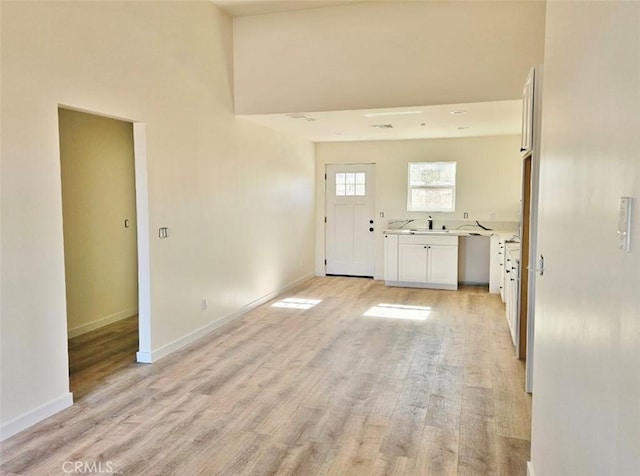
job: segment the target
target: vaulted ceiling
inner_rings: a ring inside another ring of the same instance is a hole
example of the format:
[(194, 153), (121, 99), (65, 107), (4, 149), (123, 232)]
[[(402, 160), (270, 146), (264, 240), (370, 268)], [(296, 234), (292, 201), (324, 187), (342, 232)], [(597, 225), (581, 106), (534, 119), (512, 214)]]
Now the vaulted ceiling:
[(544, 36), (544, 3), (535, 1), (512, 2), (350, 1), (299, 1), (212, 0), (216, 5), (234, 17), (234, 70), (235, 112), (241, 117), (315, 141), (388, 140), (518, 134), (521, 120), (521, 87), (529, 68), (542, 61)]

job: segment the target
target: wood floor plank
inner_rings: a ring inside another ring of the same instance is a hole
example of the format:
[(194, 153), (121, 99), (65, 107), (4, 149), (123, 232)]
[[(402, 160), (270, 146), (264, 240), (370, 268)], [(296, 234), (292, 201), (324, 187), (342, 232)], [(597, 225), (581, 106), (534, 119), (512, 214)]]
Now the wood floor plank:
[(417, 457), (414, 472), (417, 475), (425, 475), (452, 476), (457, 474), (458, 461), (459, 433), (457, 426), (438, 427), (426, 425), (424, 429), (420, 446), (420, 451)]
[[(523, 392), (524, 366), (515, 359), (501, 301), (481, 287), (461, 286), (459, 292), (388, 287), (379, 281), (339, 277), (313, 278), (151, 366), (133, 362), (133, 343), (137, 342), (137, 322), (132, 318), (95, 334), (79, 336), (70, 341), (71, 380), (76, 401), (74, 406), (9, 439), (0, 447), (0, 474), (33, 475), (61, 474), (64, 461), (109, 462), (118, 474), (269, 475), (474, 475), (525, 476), (529, 449), (531, 398)], [(364, 316), (368, 310), (383, 303), (428, 307), (428, 318), (422, 321)], [(319, 300), (318, 304), (307, 310), (271, 306), (287, 296)]]

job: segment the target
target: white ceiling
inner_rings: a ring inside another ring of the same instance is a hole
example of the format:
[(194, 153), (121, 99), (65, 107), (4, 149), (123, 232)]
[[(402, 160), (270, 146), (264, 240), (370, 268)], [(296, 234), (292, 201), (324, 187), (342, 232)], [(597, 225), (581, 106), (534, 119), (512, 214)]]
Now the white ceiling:
[(219, 7), (231, 16), (245, 16), (266, 14), (325, 7), (330, 6), (335, 6), (352, 3), (360, 3), (361, 0), (342, 1), (334, 0), (282, 0), (278, 1), (264, 0), (211, 0), (215, 5)]
[[(237, 116), (280, 131), (315, 142), (399, 140), (448, 138), (501, 135), (516, 135), (520, 133), (522, 100), (488, 102), (447, 105), (404, 107), (381, 109), (355, 110), (248, 115)], [(358, 3), (362, 0), (210, 0), (216, 5), (232, 16), (243, 16), (258, 15)], [(467, 111), (461, 114), (452, 114), (451, 111)], [(370, 117), (366, 114), (377, 114)]]
[[(280, 131), (316, 142), (398, 140), (446, 138), (505, 135), (516, 135), (520, 133), (522, 104), (521, 100), (502, 101), (434, 106), (359, 110), (312, 112), (308, 113), (244, 115), (238, 116)], [(453, 114), (452, 111), (467, 112)]]

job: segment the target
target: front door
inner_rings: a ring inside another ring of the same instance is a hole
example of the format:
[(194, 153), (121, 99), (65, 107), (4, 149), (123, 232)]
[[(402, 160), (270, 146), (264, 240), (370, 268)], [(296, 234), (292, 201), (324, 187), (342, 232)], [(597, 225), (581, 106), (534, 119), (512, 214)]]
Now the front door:
[(374, 205), (374, 180), (375, 164), (348, 164), (346, 165), (327, 165), (326, 172), (326, 274), (373, 277), (375, 260)]

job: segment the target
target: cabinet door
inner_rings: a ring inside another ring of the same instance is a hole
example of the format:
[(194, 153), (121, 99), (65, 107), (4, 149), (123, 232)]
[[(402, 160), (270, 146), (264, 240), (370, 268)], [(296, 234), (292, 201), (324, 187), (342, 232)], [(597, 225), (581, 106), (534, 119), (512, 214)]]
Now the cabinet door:
[(489, 292), (496, 294), (500, 293), (501, 286), (502, 262), (502, 256), (504, 248), (500, 235), (492, 235), (490, 243), (490, 271)]
[(427, 245), (417, 244), (400, 244), (398, 248), (399, 249), (398, 258), (398, 273), (399, 281), (408, 282), (427, 283), (427, 258), (428, 252)]
[(519, 336), (518, 332), (519, 326), (519, 314), (518, 299), (519, 295), (518, 276), (518, 266), (516, 262), (516, 265), (512, 266), (508, 275), (509, 277), (506, 284), (507, 290), (506, 308), (507, 320), (512, 339), (514, 346), (517, 346)]
[(398, 235), (390, 235), (385, 235), (385, 246), (384, 250), (385, 254), (384, 281), (398, 281)]
[(428, 271), (427, 282), (435, 284), (453, 284), (457, 285), (458, 273), (458, 250), (457, 246), (447, 245), (428, 245)]
[(532, 149), (533, 133), (533, 126), (534, 122), (533, 118), (534, 96), (534, 69), (532, 68), (529, 73), (523, 89), (522, 127), (521, 146), (521, 151), (522, 155), (526, 155)]

